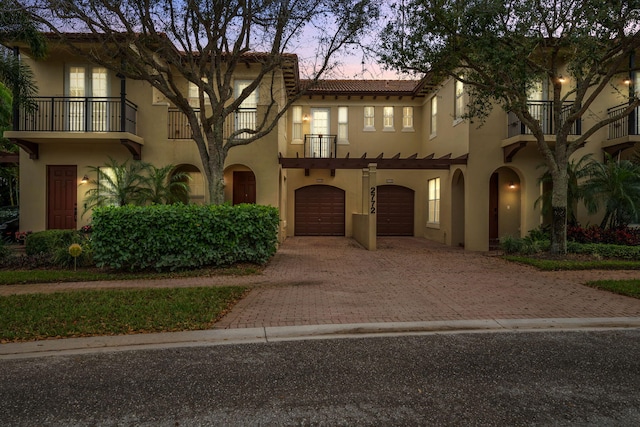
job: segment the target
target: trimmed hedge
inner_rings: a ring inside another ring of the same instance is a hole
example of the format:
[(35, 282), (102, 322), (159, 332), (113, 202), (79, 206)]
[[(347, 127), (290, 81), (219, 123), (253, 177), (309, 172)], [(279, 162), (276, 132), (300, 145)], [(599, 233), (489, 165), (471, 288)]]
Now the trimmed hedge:
[(210, 205), (206, 206), (177, 204), (171, 205), (108, 207), (94, 209), (92, 220), (92, 238), (93, 258), (98, 266), (132, 270), (152, 268), (158, 270), (228, 265), (240, 262), (263, 264), (276, 252), (279, 217), (277, 208), (250, 204), (232, 205)]
[(571, 253), (597, 255), (606, 258), (613, 258), (631, 260), (640, 260), (640, 246), (631, 246), (607, 244), (588, 243), (584, 244), (573, 242), (567, 242), (567, 251)]

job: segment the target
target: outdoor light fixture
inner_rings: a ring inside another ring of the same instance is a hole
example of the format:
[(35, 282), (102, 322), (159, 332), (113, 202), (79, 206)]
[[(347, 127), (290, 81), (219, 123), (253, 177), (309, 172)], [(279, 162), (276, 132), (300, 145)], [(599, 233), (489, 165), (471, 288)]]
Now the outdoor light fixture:
[(309, 120), (309, 115), (307, 114), (306, 113), (303, 117), (303, 121), (306, 122), (310, 121)]
[(631, 79), (629, 78), (625, 78), (627, 79), (624, 79), (623, 83), (626, 85), (630, 85), (631, 83)]
[(89, 177), (85, 174), (81, 180), (81, 184), (85, 184), (89, 181)]
[(510, 189), (515, 189), (516, 186), (514, 182), (512, 181), (510, 181), (509, 186)]
[(558, 80), (560, 83), (564, 83), (566, 80), (561, 74), (558, 79)]

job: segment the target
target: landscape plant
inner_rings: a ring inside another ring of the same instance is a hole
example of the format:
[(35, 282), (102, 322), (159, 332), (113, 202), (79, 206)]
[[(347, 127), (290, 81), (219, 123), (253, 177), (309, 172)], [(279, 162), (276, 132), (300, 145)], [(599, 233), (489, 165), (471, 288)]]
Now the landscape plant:
[(175, 204), (165, 205), (133, 206), (96, 208), (93, 214), (92, 244), (94, 260), (99, 267), (133, 270), (155, 269), (160, 270), (170, 270), (208, 266), (222, 266), (245, 262), (263, 264), (276, 252), (279, 221), (277, 208), (252, 204), (230, 205), (191, 205)]

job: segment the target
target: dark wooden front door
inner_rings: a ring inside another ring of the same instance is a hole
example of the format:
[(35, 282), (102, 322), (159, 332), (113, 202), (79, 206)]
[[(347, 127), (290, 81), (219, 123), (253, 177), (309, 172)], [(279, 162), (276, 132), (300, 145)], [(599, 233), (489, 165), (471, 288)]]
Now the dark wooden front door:
[(414, 236), (414, 191), (406, 187), (394, 185), (384, 185), (378, 186), (377, 201), (377, 236)]
[(234, 205), (242, 203), (256, 203), (256, 179), (254, 173), (251, 171), (233, 171), (233, 203)]
[(48, 166), (48, 202), (47, 229), (76, 229), (77, 223), (77, 166)]
[(341, 189), (336, 187), (325, 185), (312, 185), (295, 190), (295, 236), (345, 236), (345, 192)]

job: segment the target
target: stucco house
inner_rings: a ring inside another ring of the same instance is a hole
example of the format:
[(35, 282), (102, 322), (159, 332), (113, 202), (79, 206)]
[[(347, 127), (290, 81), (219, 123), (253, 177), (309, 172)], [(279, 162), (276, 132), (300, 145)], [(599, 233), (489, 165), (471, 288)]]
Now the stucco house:
[[(497, 107), (482, 125), (462, 118), (468, 96), (463, 85), (455, 80), (433, 81), (429, 75), (420, 81), (400, 80), (327, 80), (312, 86), (291, 69), (281, 72), (275, 90), (280, 91), (283, 102), (295, 90), (305, 91), (269, 135), (254, 143), (231, 150), (225, 165), (225, 200), (231, 203), (257, 203), (279, 207), (281, 219), (280, 236), (324, 235), (352, 236), (370, 249), (376, 248), (376, 236), (392, 235), (421, 237), (476, 251), (485, 251), (503, 235), (523, 236), (545, 221), (535, 203), (542, 191), (539, 181), (542, 160), (530, 132), (509, 114)], [(171, 164), (192, 176), (190, 203), (207, 203), (207, 194), (202, 163), (183, 115), (146, 82), (123, 79), (111, 71), (75, 56), (62, 46), (53, 44), (47, 61), (29, 61), (27, 50), (22, 51), (34, 72), (40, 92), (35, 112), (19, 112), (13, 130), (4, 135), (20, 146), (20, 226), (23, 232), (59, 228), (77, 229), (90, 222), (90, 215), (82, 215), (87, 187), (83, 182), (91, 166), (102, 166), (110, 157), (119, 161), (138, 159), (160, 166)], [(628, 153), (638, 140), (637, 114), (598, 130), (574, 156), (578, 158), (590, 152), (599, 160), (605, 150), (613, 154)], [(582, 120), (603, 117), (624, 102), (625, 81), (619, 81), (619, 90), (602, 95)], [(227, 124), (226, 132), (252, 121), (252, 115), (261, 114), (261, 91), (273, 91), (274, 87), (260, 87), (252, 101)], [(539, 92), (531, 95), (531, 108), (538, 109), (542, 121), (551, 106), (543, 83)], [(235, 75), (237, 88), (253, 77), (250, 65), (244, 74)], [(578, 217), (584, 224), (597, 222), (581, 209)], [(545, 124), (551, 139), (553, 122)], [(185, 79), (184, 90), (187, 95), (192, 90)]]

